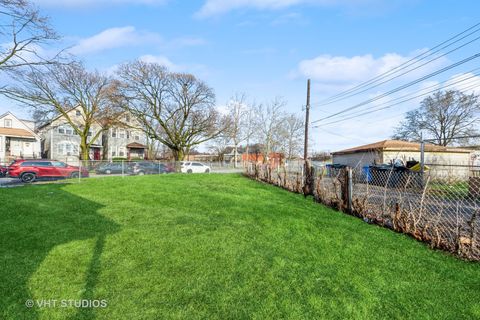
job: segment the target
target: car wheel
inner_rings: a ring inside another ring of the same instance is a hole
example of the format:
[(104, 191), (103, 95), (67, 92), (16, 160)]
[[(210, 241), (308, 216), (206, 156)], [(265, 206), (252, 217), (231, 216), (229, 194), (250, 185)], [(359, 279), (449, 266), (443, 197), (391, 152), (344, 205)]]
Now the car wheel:
[(205, 171), (205, 173), (210, 173), (210, 169), (207, 168)]
[(187, 173), (192, 173), (192, 171), (193, 170), (189, 169), (188, 168)]
[(137, 174), (141, 176), (145, 175), (145, 172), (141, 171)]
[(104, 172), (107, 174), (111, 174), (111, 170), (108, 169)]
[(21, 181), (25, 183), (30, 183), (35, 181), (36, 177), (37, 176), (33, 173), (25, 173), (21, 175)]
[(75, 178), (79, 178), (79, 172), (73, 172), (72, 174), (71, 172), (70, 178), (74, 179)]

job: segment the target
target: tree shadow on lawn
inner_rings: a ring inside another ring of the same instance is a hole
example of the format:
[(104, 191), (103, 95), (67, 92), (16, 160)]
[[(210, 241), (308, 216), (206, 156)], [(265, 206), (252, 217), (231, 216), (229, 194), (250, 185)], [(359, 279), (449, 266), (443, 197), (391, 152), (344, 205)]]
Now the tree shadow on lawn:
[[(34, 297), (29, 288), (29, 280), (52, 250), (57, 246), (75, 241), (97, 238), (93, 253), (83, 251), (92, 249), (81, 245), (80, 250), (73, 255), (86, 255), (90, 261), (85, 277), (84, 291), (81, 299), (93, 299), (94, 291), (100, 270), (100, 260), (106, 236), (119, 230), (117, 224), (98, 213), (101, 205), (65, 191), (63, 185), (50, 185), (46, 186), (31, 186), (7, 190), (0, 190), (2, 202), (0, 209), (0, 255), (2, 260), (0, 270), (0, 319), (39, 319), (38, 307), (27, 308), (25, 304), (27, 299), (68, 299), (72, 297), (55, 297), (55, 288), (50, 287), (47, 279), (44, 290), (52, 292), (50, 297)], [(77, 317), (84, 319), (92, 318), (94, 310), (89, 308), (75, 310)], [(60, 263), (53, 272), (64, 272)]]

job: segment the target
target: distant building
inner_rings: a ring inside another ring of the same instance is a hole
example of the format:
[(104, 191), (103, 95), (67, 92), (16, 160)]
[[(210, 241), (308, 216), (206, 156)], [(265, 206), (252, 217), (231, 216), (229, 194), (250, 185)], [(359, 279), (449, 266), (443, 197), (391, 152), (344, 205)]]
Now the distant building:
[[(378, 142), (338, 151), (332, 153), (332, 162), (335, 164), (340, 164), (355, 168), (378, 164), (388, 164), (398, 159), (405, 163), (410, 160), (420, 161), (420, 143), (409, 142), (396, 140), (384, 140)], [(432, 170), (436, 171), (436, 177), (452, 175), (461, 178), (467, 178), (472, 164), (471, 150), (461, 148), (447, 147), (430, 144), (425, 144), (424, 155), (426, 165), (430, 165)]]
[(118, 121), (124, 124), (123, 126), (115, 126), (105, 131), (102, 138), (104, 151), (104, 159), (109, 160), (116, 158), (123, 158), (128, 160), (135, 159), (146, 159), (147, 155), (146, 136), (144, 132), (138, 129), (140, 125), (138, 121), (128, 113), (124, 113)]
[[(41, 136), (42, 158), (53, 159), (61, 161), (72, 162), (78, 161), (80, 156), (80, 137), (75, 131), (62, 114), (52, 120), (44, 124), (37, 129), (38, 134)], [(90, 146), (89, 157), (92, 160), (101, 160), (103, 152), (102, 137), (100, 133)], [(70, 109), (67, 113), (72, 121), (81, 125), (84, 121), (81, 107)], [(96, 136), (98, 132), (102, 130), (102, 125), (98, 122), (94, 122), (88, 134), (89, 140)]]
[[(123, 124), (105, 129), (99, 121), (95, 121), (92, 125), (89, 134), (89, 140), (95, 138), (90, 146), (89, 155), (89, 160), (111, 160), (115, 158), (134, 159), (144, 159), (146, 156), (146, 138), (144, 133), (138, 129), (132, 129), (137, 127), (138, 123), (128, 114), (124, 114), (119, 122)], [(41, 137), (42, 145), (42, 157), (70, 162), (74, 162), (79, 160), (80, 152), (80, 137), (66, 120), (64, 116), (60, 115), (52, 120), (38, 128), (38, 132)], [(81, 126), (83, 121), (82, 108), (78, 107), (68, 111), (68, 115), (72, 121)]]
[(269, 163), (271, 167), (276, 167), (280, 165), (284, 162), (285, 158), (283, 154), (281, 153), (273, 152), (268, 155), (267, 159), (265, 159), (263, 154), (261, 153), (248, 153), (250, 154), (243, 153), (242, 156), (242, 162), (261, 163)]
[(34, 132), (34, 122), (27, 120), (22, 120), (18, 118), (11, 112), (8, 112), (0, 116), (0, 161), (8, 162), (14, 159), (21, 158), (29, 159), (34, 158), (41, 158), (41, 151), (40, 136)]

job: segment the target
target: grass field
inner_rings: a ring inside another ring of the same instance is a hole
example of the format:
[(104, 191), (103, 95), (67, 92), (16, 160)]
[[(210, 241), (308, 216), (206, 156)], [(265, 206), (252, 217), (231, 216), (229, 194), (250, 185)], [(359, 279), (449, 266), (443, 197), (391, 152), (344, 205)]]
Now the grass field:
[[(334, 319), (480, 319), (480, 264), (464, 262), (441, 252), (431, 250), (426, 246), (407, 237), (326, 208), (298, 195), (252, 181), (238, 175), (165, 175), (139, 177), (92, 179), (72, 184), (38, 185), (0, 190), (0, 252), (0, 319)], [(40, 307), (26, 308), (26, 299), (80, 300), (105, 299), (108, 305), (104, 308)]]

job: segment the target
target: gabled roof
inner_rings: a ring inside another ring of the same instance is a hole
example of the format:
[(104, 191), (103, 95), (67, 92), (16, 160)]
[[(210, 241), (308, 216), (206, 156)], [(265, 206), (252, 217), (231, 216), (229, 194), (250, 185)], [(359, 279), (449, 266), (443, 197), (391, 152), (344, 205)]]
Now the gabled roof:
[[(9, 115), (14, 118), (21, 123), (22, 123), (25, 128), (26, 129), (16, 128), (18, 129), (12, 128), (0, 128), (3, 129), (9, 129), (20, 130), (25, 131), (28, 136), (34, 138), (38, 138), (39, 136), (22, 120), (15, 116), (12, 112), (8, 111), (7, 112), (1, 115), (0, 114), (0, 119), (5, 117), (8, 115)], [(22, 136), (26, 137), (24, 132), (24, 135)]]
[[(50, 125), (55, 121), (65, 116), (63, 114), (59, 114), (50, 120), (44, 123), (35, 130), (38, 131)], [(71, 109), (65, 110), (65, 113), (68, 113), (81, 107), (80, 106), (79, 104), (78, 106), (70, 108)], [(102, 125), (98, 120), (94, 119), (93, 121), (99, 125), (102, 126)], [(67, 121), (66, 118), (65, 121)]]
[(36, 138), (35, 134), (24, 129), (12, 128), (6, 128), (0, 127), (0, 135), (4, 135), (10, 137), (29, 138), (35, 139)]
[[(361, 152), (376, 151), (407, 151), (420, 152), (420, 143), (411, 142), (398, 140), (384, 140), (377, 142), (373, 143), (351, 148), (338, 151), (332, 153), (332, 155), (349, 154)], [(472, 150), (468, 150), (459, 148), (447, 147), (430, 144), (425, 144), (425, 152), (439, 152), (462, 153), (470, 153)]]

